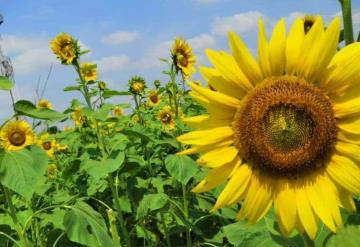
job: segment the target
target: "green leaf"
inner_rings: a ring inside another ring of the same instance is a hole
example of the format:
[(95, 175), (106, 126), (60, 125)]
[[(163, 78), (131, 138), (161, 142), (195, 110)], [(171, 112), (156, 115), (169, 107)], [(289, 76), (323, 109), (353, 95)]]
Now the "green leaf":
[(120, 151), (116, 151), (112, 153), (108, 159), (102, 161), (90, 160), (85, 161), (83, 165), (82, 166), (82, 170), (84, 170), (90, 175), (96, 179), (104, 178), (108, 176), (108, 174), (113, 172), (120, 168), (122, 165), (125, 158), (125, 156), (124, 152)]
[(198, 168), (196, 163), (189, 157), (185, 155), (168, 155), (165, 160), (166, 169), (167, 169), (171, 176), (172, 176), (177, 180), (183, 184), (186, 185), (193, 176), (198, 172)]
[(344, 246), (349, 247), (355, 247), (359, 246), (360, 240), (360, 227), (358, 226), (349, 225), (346, 227), (341, 229), (337, 232), (335, 236), (331, 237), (328, 243), (329, 244), (325, 246), (332, 247)]
[(48, 156), (43, 150), (36, 146), (34, 146), (29, 149), (25, 149), (18, 151), (10, 152), (6, 152), (2, 151), (0, 154), (0, 183), (1, 183), (12, 190), (28, 199), (30, 199), (36, 188), (39, 180), (44, 174), (47, 168), (48, 162)]
[(84, 245), (91, 246), (97, 246), (101, 247), (106, 246), (113, 246), (113, 242), (108, 234), (105, 222), (101, 215), (92, 208), (87, 204), (83, 202), (78, 202), (73, 206), (72, 206), (70, 211), (66, 212), (63, 221), (64, 226), (66, 230), (67, 235), (70, 240)]
[(81, 90), (81, 86), (68, 86), (64, 88), (63, 91), (80, 91)]
[(136, 214), (137, 219), (140, 219), (146, 216), (149, 211), (152, 211), (157, 210), (162, 208), (166, 205), (168, 201), (168, 197), (166, 194), (162, 193), (157, 193), (159, 194), (151, 194), (145, 195), (140, 203), (138, 208), (137, 211), (137, 216)]
[(13, 85), (13, 81), (9, 79), (10, 78), (4, 76), (0, 76), (0, 90), (4, 90), (8, 91), (12, 89), (14, 84)]
[(110, 98), (114, 96), (124, 96), (131, 95), (131, 93), (124, 91), (120, 91), (105, 89), (104, 93), (103, 91), (103, 96), (105, 99)]
[(24, 100), (20, 100), (15, 103), (15, 109), (18, 114), (38, 119), (49, 120), (58, 120), (65, 119), (67, 116), (63, 114), (57, 112), (53, 110), (47, 109), (38, 109), (34, 104), (29, 101)]

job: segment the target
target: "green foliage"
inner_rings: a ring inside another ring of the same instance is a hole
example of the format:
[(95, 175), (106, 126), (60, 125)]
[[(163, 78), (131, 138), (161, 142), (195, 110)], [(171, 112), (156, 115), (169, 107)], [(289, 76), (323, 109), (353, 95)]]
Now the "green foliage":
[(47, 109), (42, 108), (42, 109), (37, 108), (34, 104), (29, 101), (25, 100), (20, 100), (15, 103), (15, 109), (18, 114), (30, 117), (37, 119), (48, 120), (61, 120), (67, 117), (64, 115), (53, 110)]
[(195, 163), (190, 157), (186, 156), (168, 155), (165, 160), (166, 169), (168, 170), (169, 174), (183, 184), (186, 185), (189, 181), (198, 171), (197, 165)]

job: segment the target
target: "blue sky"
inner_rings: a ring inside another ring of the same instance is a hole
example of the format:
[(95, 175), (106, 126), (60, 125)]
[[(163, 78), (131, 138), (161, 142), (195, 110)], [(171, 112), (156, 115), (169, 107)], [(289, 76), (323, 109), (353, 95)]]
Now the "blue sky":
[[(193, 46), (200, 64), (208, 64), (203, 49), (208, 48), (228, 50), (226, 31), (233, 30), (240, 34), (252, 50), (256, 51), (257, 20), (261, 17), (265, 19), (270, 29), (278, 19), (284, 17), (289, 23), (297, 16), (306, 13), (323, 15), (326, 20), (330, 20), (340, 9), (337, 0), (254, 0), (250, 1), (240, 0), (111, 0), (104, 1), (66, 0), (59, 1), (39, 0), (16, 1), (0, 0), (1, 12), (5, 18), (5, 22), (0, 28), (1, 39), (0, 44), (4, 52), (11, 57), (14, 66), (16, 86), (15, 93), (17, 99), (24, 98), (33, 100), (36, 96), (34, 92), (38, 80), (44, 81), (51, 63), (54, 67), (44, 96), (53, 102), (56, 110), (61, 111), (66, 108), (72, 98), (80, 96), (78, 94), (62, 92), (62, 88), (73, 83), (75, 75), (70, 66), (61, 66), (49, 49), (48, 42), (60, 32), (68, 32), (80, 41), (83, 47), (91, 49), (91, 53), (83, 58), (84, 62), (90, 61), (98, 63), (100, 78), (108, 82), (113, 89), (124, 89), (131, 75), (141, 75), (150, 83), (156, 79), (165, 80), (160, 71), (166, 67), (157, 58), (169, 56), (169, 48), (172, 40), (180, 35), (188, 39)], [(0, 92), (0, 120), (10, 115), (10, 99), (7, 93)], [(360, 27), (360, 0), (355, 0), (353, 4), (354, 13), (353, 17), (356, 25)]]

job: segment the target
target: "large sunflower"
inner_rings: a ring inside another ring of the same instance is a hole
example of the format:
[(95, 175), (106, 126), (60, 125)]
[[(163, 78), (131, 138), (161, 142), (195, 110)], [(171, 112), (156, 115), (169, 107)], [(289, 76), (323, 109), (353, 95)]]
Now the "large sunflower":
[(53, 52), (61, 61), (62, 63), (67, 64), (71, 64), (78, 56), (78, 50), (77, 43), (72, 37), (72, 36), (66, 33), (59, 33), (54, 39), (50, 41), (50, 45)]
[(26, 147), (27, 146), (34, 144), (35, 140), (35, 134), (31, 126), (26, 122), (22, 120), (17, 120), (13, 121), (10, 121), (1, 129), (0, 134), (0, 139), (2, 143), (2, 145), (6, 151), (13, 151), (20, 150)]
[(208, 110), (208, 114), (184, 119), (187, 124), (200, 129), (178, 137), (179, 142), (193, 146), (180, 154), (202, 153), (198, 160), (200, 165), (210, 169), (208, 175), (193, 189), (194, 193), (207, 191), (223, 183), (227, 183), (217, 200), (213, 210), (239, 202), (243, 202), (237, 219), (246, 219), (251, 223), (255, 223), (261, 219), (273, 205), (282, 234), (288, 235), (295, 229), (306, 232), (313, 240), (316, 236), (319, 219), (334, 233), (342, 224), (339, 207), (354, 211), (355, 206), (351, 195), (360, 195), (360, 127), (360, 64), (358, 58), (360, 54), (360, 43), (354, 43), (337, 52), (340, 28), (340, 18), (335, 18), (325, 30), (322, 18), (318, 17), (309, 31), (305, 34), (304, 21), (300, 18), (296, 20), (286, 36), (285, 20), (280, 21), (274, 29), (271, 39), (267, 41), (263, 21), (259, 22), (258, 61), (255, 60), (240, 38), (234, 33), (229, 33), (231, 54), (209, 50), (207, 54), (214, 68), (200, 68), (203, 76), (215, 91), (190, 83), (192, 90), (191, 95)]

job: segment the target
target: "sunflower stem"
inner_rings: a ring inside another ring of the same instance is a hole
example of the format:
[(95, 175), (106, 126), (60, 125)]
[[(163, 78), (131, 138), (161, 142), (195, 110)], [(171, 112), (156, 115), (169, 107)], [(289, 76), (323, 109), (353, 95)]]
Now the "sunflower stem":
[(315, 247), (315, 244), (313, 240), (311, 239), (310, 238), (305, 232), (302, 236), (304, 241), (304, 246), (307, 247)]
[(80, 66), (78, 60), (76, 59), (73, 63), (74, 66), (76, 71), (78, 74), (82, 87), (84, 97), (87, 104), (90, 109), (93, 110), (93, 108), (91, 102), (91, 97), (90, 97), (88, 89), (87, 84), (81, 72)]
[[(184, 214), (187, 221), (189, 218), (189, 211), (188, 209), (189, 205), (187, 191), (186, 185), (182, 184), (183, 203), (183, 206)], [(186, 232), (186, 237), (187, 247), (191, 247), (192, 246), (191, 233), (191, 228), (189, 227), (187, 227)]]
[(1, 186), (4, 192), (6, 200), (7, 203), (9, 208), (9, 212), (16, 229), (16, 231), (20, 240), (21, 244), (21, 246), (27, 247), (28, 245), (27, 240), (24, 235), (23, 232), (22, 228), (19, 222), (16, 214), (16, 210), (14, 205), (13, 205), (11, 193), (7, 187), (3, 186)]
[(353, 29), (352, 17), (351, 4), (351, 0), (339, 0), (341, 6), (342, 12), (343, 21), (344, 29), (344, 38), (346, 45), (348, 45), (354, 42)]

